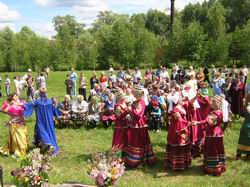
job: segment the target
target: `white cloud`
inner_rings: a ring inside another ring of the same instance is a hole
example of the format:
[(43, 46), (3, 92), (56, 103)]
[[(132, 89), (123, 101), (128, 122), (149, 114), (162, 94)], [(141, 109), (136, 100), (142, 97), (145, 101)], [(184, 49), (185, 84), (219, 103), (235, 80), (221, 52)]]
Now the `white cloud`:
[(18, 11), (10, 9), (7, 5), (0, 1), (0, 23), (9, 23), (13, 21), (19, 20), (21, 16)]
[[(133, 0), (35, 0), (36, 4), (43, 7), (51, 7), (55, 8), (56, 7), (61, 8), (59, 7), (69, 8), (69, 12), (75, 16), (79, 22), (86, 23), (87, 27), (91, 25), (100, 11), (109, 10), (119, 13), (123, 13), (130, 14), (143, 12), (146, 13), (150, 9), (156, 9), (162, 11), (169, 12), (170, 6), (170, 0), (137, 0), (139, 1)], [(55, 33), (52, 24), (46, 26), (38, 24), (34, 30), (41, 34), (45, 36), (49, 36)], [(188, 4), (191, 3), (203, 2), (205, 0), (176, 0), (175, 5), (176, 9), (181, 10)]]
[(46, 38), (50, 38), (57, 33), (55, 32), (54, 28), (53, 23), (49, 22), (36, 22), (34, 23), (29, 23), (27, 26), (32, 29), (35, 33), (41, 36), (48, 37)]
[(0, 23), (0, 30), (5, 28), (8, 27), (13, 31), (16, 31), (16, 27), (14, 23)]

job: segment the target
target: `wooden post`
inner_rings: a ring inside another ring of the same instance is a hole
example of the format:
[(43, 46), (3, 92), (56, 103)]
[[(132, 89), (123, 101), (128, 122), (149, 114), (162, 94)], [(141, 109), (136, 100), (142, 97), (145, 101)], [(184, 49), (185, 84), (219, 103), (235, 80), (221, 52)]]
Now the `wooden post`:
[(174, 16), (175, 6), (174, 4), (175, 0), (170, 0), (171, 2), (171, 8), (170, 21), (170, 31), (172, 34), (174, 20)]
[(0, 167), (0, 183), (1, 187), (3, 187), (3, 170), (1, 166)]

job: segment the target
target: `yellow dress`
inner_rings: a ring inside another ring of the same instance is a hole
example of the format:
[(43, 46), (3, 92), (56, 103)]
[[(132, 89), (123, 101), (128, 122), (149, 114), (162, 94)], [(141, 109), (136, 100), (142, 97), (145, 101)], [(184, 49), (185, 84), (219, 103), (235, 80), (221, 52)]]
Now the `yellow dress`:
[(21, 156), (26, 155), (28, 148), (28, 130), (26, 125), (22, 114), (23, 114), (24, 109), (22, 105), (13, 105), (15, 104), (10, 105), (8, 102), (4, 102), (2, 108), (3, 110), (8, 112), (11, 114), (11, 118), (8, 124), (9, 126), (9, 133), (7, 143), (4, 147), (0, 147), (0, 153), (6, 155), (8, 155), (13, 154), (17, 156)]

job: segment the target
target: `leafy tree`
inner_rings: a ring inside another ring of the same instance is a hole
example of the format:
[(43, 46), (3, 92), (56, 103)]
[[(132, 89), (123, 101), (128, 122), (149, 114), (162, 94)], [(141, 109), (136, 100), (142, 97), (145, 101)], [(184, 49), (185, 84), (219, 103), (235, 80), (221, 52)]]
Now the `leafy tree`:
[(152, 9), (148, 11), (146, 17), (147, 15), (146, 24), (146, 28), (150, 31), (156, 34), (157, 35), (163, 36), (166, 35), (166, 34), (169, 29), (169, 19), (170, 19), (168, 15), (163, 12), (156, 10), (152, 10)]

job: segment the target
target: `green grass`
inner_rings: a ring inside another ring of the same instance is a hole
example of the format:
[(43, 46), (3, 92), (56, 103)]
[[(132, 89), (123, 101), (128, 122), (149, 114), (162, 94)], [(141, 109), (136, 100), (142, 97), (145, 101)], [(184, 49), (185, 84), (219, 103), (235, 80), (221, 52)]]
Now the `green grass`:
[[(164, 169), (163, 165), (167, 132), (163, 130), (158, 134), (154, 133), (150, 133), (152, 144), (158, 160), (156, 165), (149, 167), (146, 166), (138, 169), (128, 170), (123, 178), (119, 182), (118, 186), (148, 186), (152, 187), (165, 186), (222, 186), (250, 186), (250, 162), (242, 160), (235, 161), (234, 158), (242, 120), (238, 121), (234, 121), (231, 128), (228, 128), (225, 134), (225, 148), (227, 159), (227, 171), (221, 177), (215, 177), (204, 175), (202, 169), (202, 159), (200, 158), (193, 160), (191, 168), (183, 172), (175, 172)], [(86, 167), (87, 161), (92, 153), (107, 151), (111, 146), (113, 131), (113, 129), (105, 129), (99, 128), (88, 130), (82, 128), (77, 130), (71, 129), (57, 129), (56, 132), (61, 153), (60, 151), (59, 157), (53, 158), (52, 163), (54, 168), (50, 174), (50, 183), (55, 184), (60, 184), (71, 181), (86, 184), (94, 185), (93, 181), (89, 179), (88, 175), (86, 173)], [(47, 84), (49, 97), (55, 96), (62, 98), (65, 93), (64, 81), (66, 76), (66, 72), (52, 72)], [(20, 164), (16, 160), (11, 157), (0, 157), (0, 165), (2, 165), (4, 170), (4, 180), (5, 184), (12, 184), (12, 179), (9, 172)], [(8, 129), (5, 125), (9, 118), (5, 115), (1, 114), (0, 119), (0, 146), (5, 145), (8, 134)], [(26, 121), (29, 127), (29, 142), (32, 143), (35, 120), (34, 116)], [(92, 72), (85, 72), (86, 76), (89, 78)], [(0, 99), (0, 103), (6, 98), (4, 97)], [(10, 73), (11, 78), (16, 74)], [(2, 73), (2, 78), (4, 77)]]

